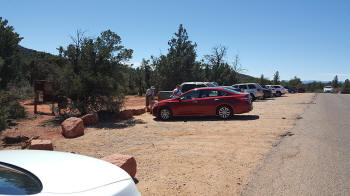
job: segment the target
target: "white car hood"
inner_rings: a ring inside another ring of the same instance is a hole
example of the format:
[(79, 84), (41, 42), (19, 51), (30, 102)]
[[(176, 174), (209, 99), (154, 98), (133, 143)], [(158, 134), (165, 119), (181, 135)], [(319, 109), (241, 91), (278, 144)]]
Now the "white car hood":
[(42, 193), (75, 193), (89, 190), (110, 184), (116, 182), (126, 180), (130, 180), (131, 178), (124, 170), (112, 164), (99, 159), (86, 156), (68, 153), (52, 151), (34, 150), (4, 150), (0, 152), (0, 161), (20, 167), (30, 172), (40, 179), (43, 186)]

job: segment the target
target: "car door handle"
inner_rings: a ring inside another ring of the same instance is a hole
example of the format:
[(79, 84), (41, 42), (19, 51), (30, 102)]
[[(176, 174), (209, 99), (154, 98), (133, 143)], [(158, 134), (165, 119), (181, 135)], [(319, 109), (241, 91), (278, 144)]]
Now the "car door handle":
[(198, 101), (192, 101), (192, 103), (198, 103)]
[(214, 101), (219, 101), (221, 99), (214, 99)]

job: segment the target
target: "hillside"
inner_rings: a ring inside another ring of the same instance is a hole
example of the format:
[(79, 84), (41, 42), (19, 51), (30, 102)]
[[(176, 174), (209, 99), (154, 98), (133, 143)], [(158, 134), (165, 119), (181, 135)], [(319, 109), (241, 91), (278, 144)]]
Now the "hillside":
[[(32, 49), (26, 48), (22, 46), (19, 46), (18, 56), (25, 62), (37, 61), (39, 60), (42, 62), (46, 61), (50, 61), (54, 58), (56, 57), (57, 58), (58, 56), (48, 53), (34, 50)], [(258, 79), (254, 77), (249, 75), (243, 74), (239, 74), (239, 78), (241, 82), (254, 82)]]
[(239, 74), (239, 78), (241, 82), (254, 82), (258, 80), (259, 79), (252, 76), (244, 74)]
[(51, 57), (56, 57), (56, 55), (54, 55), (47, 53), (26, 48), (22, 46), (19, 46), (19, 49), (18, 54), (21, 59), (25, 62), (29, 62), (33, 60), (43, 59), (47, 59)]

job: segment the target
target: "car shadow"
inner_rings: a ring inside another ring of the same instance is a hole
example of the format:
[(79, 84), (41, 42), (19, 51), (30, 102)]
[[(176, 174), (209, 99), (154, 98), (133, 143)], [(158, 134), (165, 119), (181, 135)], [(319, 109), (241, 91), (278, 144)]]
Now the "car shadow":
[(197, 117), (174, 117), (170, 120), (164, 121), (159, 118), (155, 118), (153, 119), (154, 121), (163, 122), (176, 122), (199, 121), (240, 121), (255, 120), (259, 119), (259, 115), (234, 115), (232, 118), (224, 120), (219, 118), (219, 117), (214, 116), (204, 117), (199, 116)]

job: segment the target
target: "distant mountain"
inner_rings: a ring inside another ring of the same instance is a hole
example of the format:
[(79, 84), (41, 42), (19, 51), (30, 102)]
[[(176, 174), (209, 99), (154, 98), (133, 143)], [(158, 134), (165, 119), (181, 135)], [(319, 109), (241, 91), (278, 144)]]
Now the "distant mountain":
[(238, 76), (239, 74), (239, 78), (242, 83), (245, 82), (254, 82), (259, 78), (256, 78), (252, 76), (244, 74), (240, 74), (239, 72)]
[(327, 81), (313, 80), (306, 80), (301, 82), (304, 84), (309, 84), (315, 82), (326, 83), (324, 84), (329, 83), (332, 81)]

